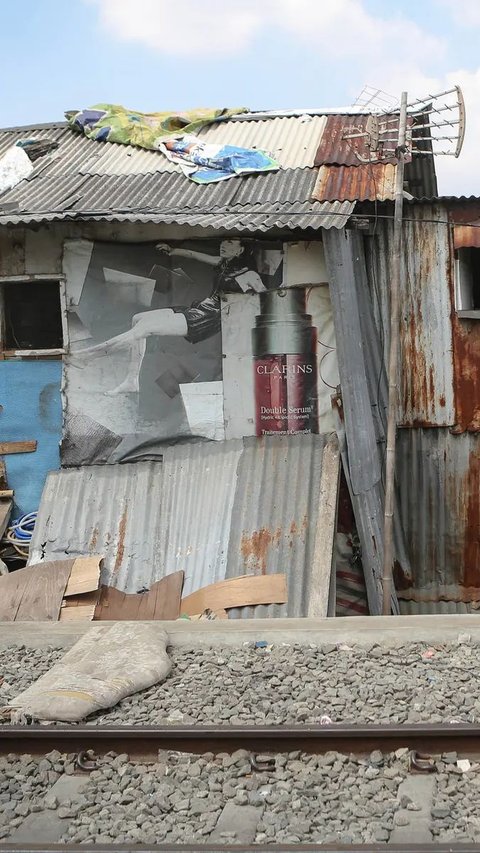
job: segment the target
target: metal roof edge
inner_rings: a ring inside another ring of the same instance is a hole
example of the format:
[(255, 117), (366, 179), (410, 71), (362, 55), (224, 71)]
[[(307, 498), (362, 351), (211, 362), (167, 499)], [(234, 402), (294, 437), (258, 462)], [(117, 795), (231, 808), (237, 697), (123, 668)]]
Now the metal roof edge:
[[(383, 111), (359, 107), (346, 106), (342, 107), (314, 108), (300, 108), (252, 111), (244, 113), (240, 113), (225, 117), (220, 116), (212, 123), (232, 121), (258, 121), (272, 118), (310, 116), (335, 115), (368, 115), (382, 112)], [(0, 132), (15, 132), (62, 128), (70, 126), (66, 120), (57, 121), (0, 127)], [(393, 114), (396, 112), (393, 108), (388, 114)]]

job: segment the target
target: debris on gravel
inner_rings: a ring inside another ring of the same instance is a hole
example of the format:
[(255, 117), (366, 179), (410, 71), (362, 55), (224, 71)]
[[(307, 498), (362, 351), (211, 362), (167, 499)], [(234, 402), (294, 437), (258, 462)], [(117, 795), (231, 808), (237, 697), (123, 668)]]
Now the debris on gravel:
[[(248, 643), (236, 648), (173, 648), (169, 650), (173, 663), (172, 673), (163, 683), (127, 698), (110, 710), (100, 712), (88, 720), (89, 724), (216, 724), (220, 725), (310, 723), (353, 721), (382, 723), (480, 721), (480, 700), (470, 688), (480, 668), (480, 644), (462, 639), (462, 643), (433, 646), (417, 643), (388, 648), (377, 645), (370, 647), (326, 644), (317, 647), (280, 644), (273, 646)], [(0, 706), (29, 686), (62, 656), (62, 650), (33, 650), (10, 648), (0, 653)]]

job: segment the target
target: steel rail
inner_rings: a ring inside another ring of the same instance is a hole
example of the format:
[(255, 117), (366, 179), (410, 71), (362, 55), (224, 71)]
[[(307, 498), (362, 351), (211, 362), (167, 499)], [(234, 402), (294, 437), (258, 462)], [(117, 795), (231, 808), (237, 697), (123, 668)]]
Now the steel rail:
[(328, 843), (322, 844), (318, 843), (280, 844), (275, 843), (247, 845), (240, 844), (228, 845), (204, 843), (198, 844), (174, 844), (160, 843), (156, 845), (138, 844), (93, 844), (89, 843), (73, 844), (17, 844), (5, 842), (0, 844), (0, 853), (67, 853), (129, 853), (229, 853), (257, 853), (268, 850), (268, 853), (299, 853), (303, 851), (317, 853), (479, 853), (480, 845), (473, 843), (439, 843), (435, 842), (418, 844), (372, 843), (345, 845)]
[(39, 725), (0, 725), (0, 754), (17, 753), (43, 754), (55, 748), (65, 752), (79, 752), (90, 749), (98, 753), (111, 751), (126, 752), (132, 757), (153, 755), (160, 749), (197, 753), (208, 752), (230, 752), (242, 747), (254, 752), (287, 752), (299, 749), (308, 753), (323, 753), (331, 751), (365, 754), (375, 749), (390, 751), (404, 747), (421, 752), (439, 754), (449, 751), (457, 751), (467, 756), (480, 755), (480, 726), (466, 723), (444, 724), (406, 724), (398, 725), (333, 723), (328, 725), (236, 726), (190, 725), (153, 726)]

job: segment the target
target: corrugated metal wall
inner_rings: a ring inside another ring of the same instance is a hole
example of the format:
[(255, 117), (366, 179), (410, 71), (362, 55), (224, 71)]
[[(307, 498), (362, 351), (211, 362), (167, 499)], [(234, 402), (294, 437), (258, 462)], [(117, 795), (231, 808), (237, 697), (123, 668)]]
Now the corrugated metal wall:
[[(405, 206), (404, 246), (405, 270), (405, 289), (401, 297), (401, 398), (398, 421), (405, 427), (399, 430), (397, 448), (397, 480), (400, 514), (408, 557), (406, 563), (397, 551), (395, 581), (402, 612), (443, 612), (442, 608), (455, 611), (480, 600), (480, 437), (474, 433), (480, 407), (480, 324), (457, 318), (453, 301), (453, 254), (447, 205)], [(368, 277), (376, 324), (382, 335), (385, 363), (388, 356), (389, 293), (393, 230), (392, 223), (379, 220), (374, 227), (374, 236), (366, 238)]]
[[(455, 422), (452, 325), (451, 319), (450, 258), (449, 230), (446, 224), (447, 214), (443, 206), (418, 205), (405, 207), (404, 246), (405, 268), (404, 291), (401, 295), (401, 370), (400, 383), (401, 395), (398, 418), (402, 426), (452, 426)], [(393, 245), (393, 221), (379, 220), (374, 226), (374, 235), (366, 239), (368, 272), (377, 324), (382, 333), (385, 362), (388, 358), (389, 336), (389, 299)]]
[(472, 434), (452, 435), (448, 429), (402, 429), (398, 434), (397, 474), (401, 503), (400, 508), (413, 570), (413, 578), (406, 575), (398, 565), (395, 580), (399, 597), (423, 602), (454, 601), (480, 601), (480, 436)]
[(288, 575), (289, 605), (266, 608), (243, 608), (233, 615), (243, 617), (269, 615), (306, 616), (318, 512), (325, 435), (294, 435), (181, 445), (167, 449), (163, 463), (146, 461), (119, 465), (97, 465), (52, 472), (47, 479), (31, 549), (30, 563), (69, 555), (104, 554), (102, 581), (127, 592), (137, 592), (176, 570), (185, 570), (185, 595), (220, 579), (245, 574), (284, 572)]

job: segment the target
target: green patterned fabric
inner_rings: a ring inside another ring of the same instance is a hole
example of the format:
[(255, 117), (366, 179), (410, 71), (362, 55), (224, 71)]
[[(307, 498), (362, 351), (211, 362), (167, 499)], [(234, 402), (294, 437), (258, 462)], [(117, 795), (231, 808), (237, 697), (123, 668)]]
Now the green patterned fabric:
[(109, 104), (98, 104), (90, 108), (79, 111), (70, 111), (65, 113), (66, 119), (73, 128), (84, 133), (87, 137), (97, 140), (128, 144), (158, 151), (159, 144), (165, 139), (176, 135), (193, 133), (207, 124), (231, 117), (232, 115), (248, 111), (246, 107), (223, 109), (200, 108), (184, 112), (173, 113), (169, 112), (147, 113), (127, 110), (124, 106)]

